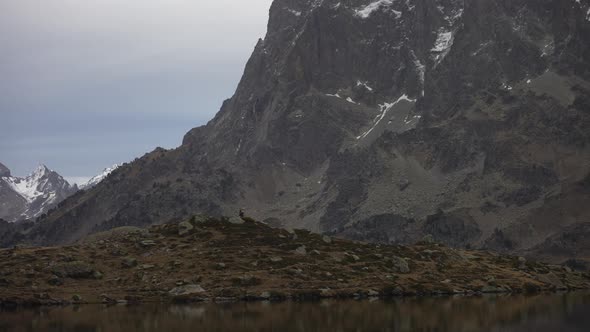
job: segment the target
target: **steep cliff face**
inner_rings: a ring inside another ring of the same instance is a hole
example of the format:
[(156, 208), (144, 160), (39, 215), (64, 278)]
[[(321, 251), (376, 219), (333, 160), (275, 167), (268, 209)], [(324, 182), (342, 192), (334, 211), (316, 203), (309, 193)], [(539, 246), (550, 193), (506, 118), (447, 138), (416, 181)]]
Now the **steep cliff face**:
[(430, 233), (438, 240), (457, 246), (466, 245), (516, 251), (532, 248), (565, 230), (589, 220), (588, 193), (590, 126), (590, 1), (564, 0), (347, 0), (276, 0), (271, 7), (267, 36), (258, 42), (234, 96), (225, 102), (213, 121), (186, 134), (182, 147), (171, 151), (157, 150), (117, 170), (95, 188), (71, 199), (27, 234), (30, 241), (44, 243), (69, 242), (91, 232), (122, 225), (145, 225), (183, 218), (193, 213), (234, 214), (242, 206), (249, 215), (279, 226), (300, 227), (371, 241), (408, 242)]

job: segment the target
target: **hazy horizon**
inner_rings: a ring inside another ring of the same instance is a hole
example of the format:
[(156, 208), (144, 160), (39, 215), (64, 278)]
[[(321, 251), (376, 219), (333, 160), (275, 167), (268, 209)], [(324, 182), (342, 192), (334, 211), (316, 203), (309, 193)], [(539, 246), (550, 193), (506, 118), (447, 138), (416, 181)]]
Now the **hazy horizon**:
[(204, 124), (214, 116), (224, 99), (231, 97), (257, 40), (264, 37), (271, 0), (257, 0), (246, 3), (222, 0), (210, 3), (197, 3), (187, 0), (118, 1), (112, 0), (78, 2), (70, 0), (12, 0), (0, 3), (0, 38), (3, 48), (0, 58), (0, 84), (3, 94), (0, 105), (3, 120), (0, 124), (0, 159), (16, 176), (26, 176), (42, 163), (74, 182), (83, 181), (115, 163), (128, 162), (158, 147), (173, 148), (181, 144), (183, 135), (192, 128)]

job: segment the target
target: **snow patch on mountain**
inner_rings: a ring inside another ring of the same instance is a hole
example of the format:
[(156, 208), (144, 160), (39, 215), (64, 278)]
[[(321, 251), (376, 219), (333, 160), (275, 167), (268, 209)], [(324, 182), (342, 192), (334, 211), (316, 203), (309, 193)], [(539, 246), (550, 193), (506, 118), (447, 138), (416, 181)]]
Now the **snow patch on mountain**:
[(95, 186), (101, 182), (109, 175), (114, 171), (119, 168), (123, 164), (114, 164), (113, 166), (105, 168), (101, 173), (93, 177), (86, 183), (81, 185), (79, 189), (85, 189), (83, 190), (89, 189)]
[[(355, 11), (355, 15), (359, 17), (364, 19), (368, 18), (375, 12), (379, 10), (383, 7), (387, 7), (392, 5), (393, 4), (393, 0), (379, 0), (371, 3)], [(392, 11), (396, 16), (396, 18), (400, 18), (402, 14), (402, 13), (398, 11), (392, 10)]]
[(19, 204), (17, 210), (11, 209), (7, 206), (11, 212), (6, 215), (4, 210), (1, 217), (9, 221), (17, 221), (23, 219), (35, 219), (78, 190), (76, 185), (70, 185), (62, 176), (43, 165), (39, 165), (35, 171), (26, 177), (4, 176), (0, 178), (0, 180), (4, 185), (3, 190), (8, 190), (3, 197), (21, 197), (26, 202), (22, 205), (17, 202), (1, 202), (4, 204)]
[(398, 98), (399, 99), (392, 103), (384, 103), (380, 105), (379, 104), (381, 114), (377, 117), (375, 122), (373, 126), (368, 130), (364, 133), (355, 139), (360, 140), (368, 136), (382, 121), (386, 116), (389, 111), (395, 106), (401, 102), (404, 101), (412, 103), (416, 102), (416, 100), (415, 99), (411, 99), (405, 94)]
[(437, 30), (437, 38), (431, 50), (435, 64), (435, 67), (446, 57), (452, 48), (455, 39), (455, 35), (458, 29), (458, 24), (464, 13), (464, 8), (450, 8), (442, 6), (438, 6), (438, 8), (446, 22), (446, 24)]
[(32, 202), (39, 197), (44, 195), (43, 188), (46, 187), (49, 179), (45, 176), (51, 171), (44, 165), (39, 165), (37, 169), (30, 175), (24, 178), (16, 177), (9, 177), (3, 178), (6, 182), (13, 190), (19, 194), (29, 202)]

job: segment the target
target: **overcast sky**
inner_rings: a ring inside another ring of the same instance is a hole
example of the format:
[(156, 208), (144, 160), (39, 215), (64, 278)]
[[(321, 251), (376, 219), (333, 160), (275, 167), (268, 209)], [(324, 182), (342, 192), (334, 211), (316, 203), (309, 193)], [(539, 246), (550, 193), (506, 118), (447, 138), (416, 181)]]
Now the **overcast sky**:
[(177, 147), (188, 130), (209, 121), (219, 109), (222, 101), (232, 95), (258, 38), (264, 38), (271, 0), (213, 0), (209, 1), (193, 0), (0, 0), (0, 161), (12, 170), (13, 174), (21, 176), (28, 174), (41, 162), (69, 178), (91, 177), (110, 164), (129, 161), (159, 146), (167, 148)]

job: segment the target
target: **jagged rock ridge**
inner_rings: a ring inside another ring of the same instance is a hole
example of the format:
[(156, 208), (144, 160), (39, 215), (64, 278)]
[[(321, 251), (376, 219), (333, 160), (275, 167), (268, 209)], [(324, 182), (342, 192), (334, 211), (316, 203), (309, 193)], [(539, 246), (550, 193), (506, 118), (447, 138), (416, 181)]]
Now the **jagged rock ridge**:
[(531, 250), (571, 226), (588, 222), (590, 210), (585, 203), (590, 199), (589, 176), (590, 43), (589, 1), (521, 0), (306, 1), (276, 0), (271, 7), (267, 36), (258, 42), (234, 96), (225, 102), (216, 117), (205, 126), (190, 130), (180, 148), (168, 151), (159, 149), (118, 170), (94, 189), (73, 198), (26, 234), (32, 243), (60, 243), (73, 241), (87, 234), (123, 225), (145, 225), (180, 219), (195, 213), (232, 214), (243, 206), (250, 215), (276, 225), (305, 228), (366, 240), (386, 242), (411, 242), (427, 233), (448, 244), (516, 251)]

